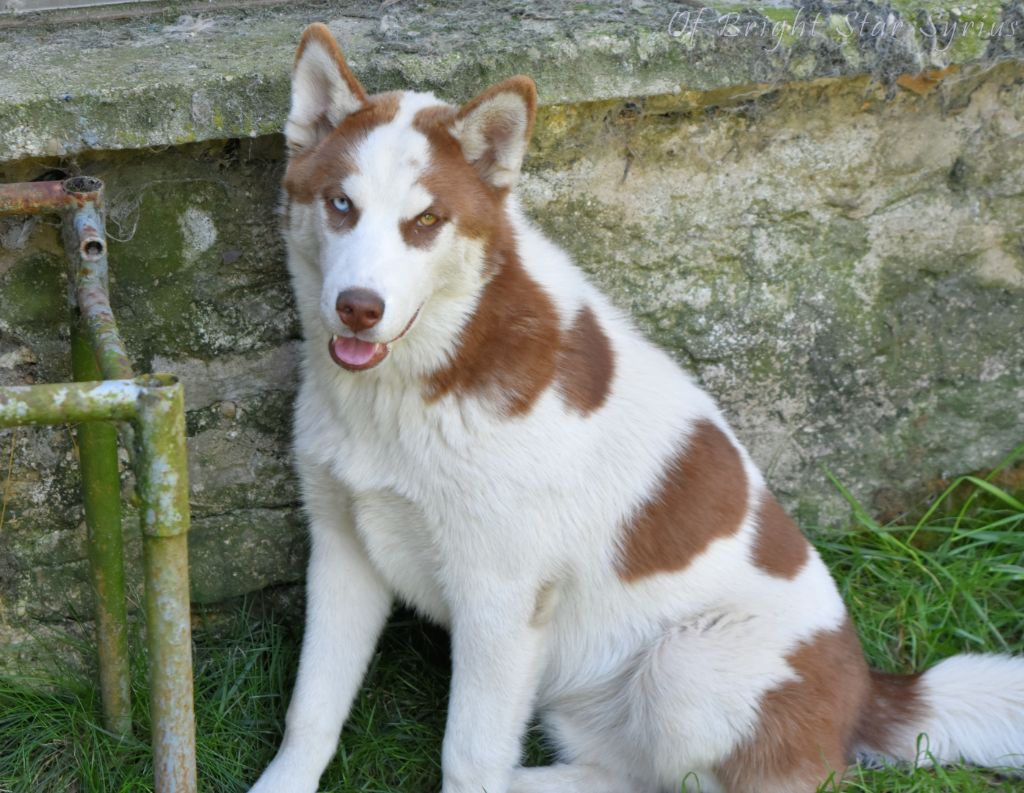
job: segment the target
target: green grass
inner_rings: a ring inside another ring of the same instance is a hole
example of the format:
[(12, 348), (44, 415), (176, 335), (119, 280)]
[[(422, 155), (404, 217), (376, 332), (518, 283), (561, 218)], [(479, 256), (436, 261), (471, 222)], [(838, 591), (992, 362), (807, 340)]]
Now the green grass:
[[(967, 651), (1024, 651), (1024, 504), (982, 479), (959, 479), (937, 503), (947, 505), (905, 525), (879, 526), (855, 503), (855, 523), (846, 535), (827, 535), (816, 543), (838, 578), (873, 665), (892, 671), (917, 670), (953, 653)], [(440, 785), (439, 757), (450, 663), (446, 635), (400, 612), (386, 632), (335, 759), (321, 783), (321, 791), (436, 793)], [(98, 717), (99, 699), (91, 682), (69, 672), (46, 681), (0, 681), (0, 790), (4, 793), (122, 793), (152, 789), (144, 686), (135, 684), (136, 737), (121, 743), (103, 732)], [(299, 630), (243, 611), (235, 619), (196, 631), (196, 696), (200, 789), (206, 793), (245, 791), (276, 749), (299, 648)], [(971, 793), (1024, 790), (1024, 781), (1004, 779), (989, 771), (956, 768), (931, 770), (856, 770), (842, 789), (851, 793)], [(542, 762), (544, 754), (534, 734), (528, 751), (532, 762)], [(144, 680), (143, 660), (134, 658), (136, 682)]]

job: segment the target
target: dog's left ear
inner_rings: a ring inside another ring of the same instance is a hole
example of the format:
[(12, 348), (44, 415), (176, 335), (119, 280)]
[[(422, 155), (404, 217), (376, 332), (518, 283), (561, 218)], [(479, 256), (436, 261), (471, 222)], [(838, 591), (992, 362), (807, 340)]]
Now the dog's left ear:
[(465, 157), (478, 171), (486, 183), (498, 188), (509, 188), (516, 182), (531, 135), (536, 113), (537, 93), (532, 78), (520, 75), (504, 81), (492, 87), (465, 105), (460, 109), (450, 130), (461, 146)]
[(314, 23), (305, 29), (297, 52), (292, 76), (291, 95), (291, 107), (285, 129), (286, 140), (292, 151), (299, 151), (317, 143), (348, 115), (366, 105), (367, 94), (348, 66), (334, 37), (323, 23)]

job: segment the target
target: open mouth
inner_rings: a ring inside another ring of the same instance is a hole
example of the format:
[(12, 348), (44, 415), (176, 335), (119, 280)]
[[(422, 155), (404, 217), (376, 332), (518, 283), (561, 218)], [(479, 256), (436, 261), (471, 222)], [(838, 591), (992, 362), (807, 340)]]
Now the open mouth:
[(350, 371), (361, 371), (374, 367), (386, 358), (389, 352), (388, 344), (367, 342), (354, 337), (345, 337), (333, 336), (329, 342), (329, 348), (330, 354), (335, 363)]
[(414, 314), (401, 333), (389, 342), (370, 342), (354, 337), (332, 336), (329, 341), (329, 354), (336, 364), (349, 371), (364, 371), (375, 367), (387, 357), (390, 351), (390, 345), (402, 338), (412, 326), (419, 314), (419, 308)]

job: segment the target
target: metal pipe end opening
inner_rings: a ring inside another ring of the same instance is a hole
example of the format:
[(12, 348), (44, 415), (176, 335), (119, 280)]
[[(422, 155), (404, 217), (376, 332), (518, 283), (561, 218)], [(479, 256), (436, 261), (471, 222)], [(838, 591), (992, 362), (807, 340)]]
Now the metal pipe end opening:
[(65, 192), (72, 194), (80, 194), (97, 192), (103, 189), (104, 185), (103, 181), (98, 178), (89, 176), (76, 176), (64, 180), (63, 185)]
[(176, 385), (180, 382), (178, 377), (172, 374), (160, 373), (155, 373), (140, 376), (136, 378), (136, 382), (141, 386), (147, 388), (158, 388), (171, 387)]
[(105, 245), (102, 239), (96, 238), (89, 238), (82, 241), (80, 248), (81, 257), (88, 261), (93, 261), (100, 258), (105, 253)]

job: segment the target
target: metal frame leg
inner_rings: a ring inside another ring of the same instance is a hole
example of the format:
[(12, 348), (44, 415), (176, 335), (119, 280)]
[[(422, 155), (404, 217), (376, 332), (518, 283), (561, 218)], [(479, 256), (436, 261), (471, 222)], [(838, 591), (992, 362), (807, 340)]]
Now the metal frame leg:
[(189, 512), (183, 388), (171, 375), (154, 375), (135, 379), (110, 307), (107, 289), (106, 242), (102, 211), (103, 183), (88, 176), (59, 181), (0, 186), (0, 215), (54, 212), (64, 215), (63, 235), (74, 287), (72, 345), (74, 376), (78, 383), (0, 388), (0, 428), (20, 425), (82, 422), (78, 429), (84, 503), (89, 531), (89, 555), (97, 601), (97, 634), (104, 722), (114, 734), (129, 735), (131, 722), (117, 433), (110, 421), (131, 421), (136, 433), (123, 432), (134, 461), (141, 500), (152, 726), (156, 793), (193, 793), (197, 790), (187, 543)]

